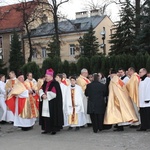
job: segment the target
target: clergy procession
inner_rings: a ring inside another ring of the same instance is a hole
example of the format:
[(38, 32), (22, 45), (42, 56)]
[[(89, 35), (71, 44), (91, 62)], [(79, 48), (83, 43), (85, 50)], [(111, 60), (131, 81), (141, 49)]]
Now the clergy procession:
[(55, 74), (52, 68), (46, 70), (44, 77), (37, 80), (34, 79), (32, 72), (28, 72), (25, 77), (21, 72), (17, 77), (14, 71), (9, 71), (9, 78), (5, 80), (5, 75), (1, 74), (0, 77), (0, 106), (1, 116), (0, 115), (1, 132), (5, 128), (5, 124), (9, 124), (23, 131), (28, 131), (34, 129), (35, 123), (38, 123), (41, 128), (41, 134), (49, 134), (54, 135), (64, 129), (68, 130), (65, 132), (74, 131), (78, 131), (78, 132), (84, 128), (91, 128), (94, 134), (106, 130), (113, 129), (113, 131), (123, 131), (127, 128), (136, 128), (136, 131), (147, 131), (150, 127), (150, 78), (146, 69), (142, 67), (137, 73), (133, 67), (129, 67), (127, 71), (122, 68), (115, 70), (111, 68), (107, 77), (106, 77), (101, 73), (88, 74), (88, 70), (84, 68), (81, 70), (81, 74), (77, 76), (68, 76), (64, 73)]

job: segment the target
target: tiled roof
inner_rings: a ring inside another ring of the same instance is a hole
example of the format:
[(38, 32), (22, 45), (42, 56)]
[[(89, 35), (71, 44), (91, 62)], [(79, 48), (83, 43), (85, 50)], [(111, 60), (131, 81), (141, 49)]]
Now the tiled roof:
[[(98, 16), (94, 16), (82, 18), (78, 18), (74, 20), (63, 21), (59, 22), (59, 31), (60, 29), (59, 33), (62, 34), (69, 33), (80, 32), (87, 31), (92, 24), (93, 28), (94, 28), (107, 16), (102, 16), (96, 15)], [(45, 23), (43, 24), (42, 24), (38, 27), (35, 29), (31, 31), (31, 36), (33, 37), (44, 36), (53, 35), (55, 33), (54, 30), (54, 24), (52, 23)]]
[(0, 33), (10, 32), (15, 29), (22, 29), (24, 25), (23, 20), (23, 16), (22, 18), (23, 13), (21, 12), (22, 8), (26, 7), (25, 13), (26, 11), (26, 14), (30, 15), (33, 10), (37, 4), (36, 2), (30, 1), (30, 2), (14, 4), (13, 5), (3, 6), (0, 7)]

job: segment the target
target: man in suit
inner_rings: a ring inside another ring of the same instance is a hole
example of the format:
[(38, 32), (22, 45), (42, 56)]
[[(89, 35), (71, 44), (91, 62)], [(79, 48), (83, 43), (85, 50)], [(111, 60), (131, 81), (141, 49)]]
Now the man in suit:
[(97, 133), (99, 129), (100, 132), (103, 128), (103, 123), (105, 111), (106, 104), (105, 103), (104, 98), (106, 90), (105, 85), (99, 82), (99, 76), (96, 74), (94, 74), (93, 77), (94, 81), (92, 83), (88, 84), (86, 90), (85, 89), (85, 94), (88, 98), (88, 102), (87, 113), (90, 114), (91, 122), (92, 120), (93, 129), (94, 133)]

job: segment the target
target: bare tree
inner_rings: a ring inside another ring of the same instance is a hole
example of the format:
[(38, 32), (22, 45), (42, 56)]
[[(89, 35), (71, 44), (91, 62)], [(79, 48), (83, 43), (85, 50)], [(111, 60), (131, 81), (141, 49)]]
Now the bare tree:
[[(22, 0), (19, 2), (21, 3), (15, 6), (18, 6), (12, 9), (14, 9), (19, 12), (20, 12), (21, 16), (21, 17), (20, 21), (21, 20), (20, 24), (23, 24), (25, 31), (25, 32), (27, 36), (29, 48), (29, 53), (28, 62), (31, 62), (32, 61), (33, 51), (31, 37), (31, 31), (34, 26), (32, 26), (34, 21), (38, 20), (39, 19), (42, 23), (43, 12), (43, 10), (44, 12), (43, 7), (37, 7), (41, 4), (36, 0), (30, 1), (29, 2), (26, 0)], [(39, 0), (41, 1), (43, 0)]]
[(92, 10), (99, 9), (100, 16), (101, 15), (106, 15), (107, 14), (106, 10), (109, 5), (115, 2), (112, 0), (100, 0), (102, 1), (96, 0), (98, 1), (94, 0), (87, 0), (89, 1), (86, 0), (84, 3), (84, 7), (85, 5), (84, 9), (88, 11)]
[(36, 0), (40, 3), (45, 3), (49, 5), (51, 9), (50, 10), (52, 14), (53, 18), (54, 25), (55, 37), (56, 41), (54, 42), (58, 43), (56, 45), (58, 46), (56, 50), (56, 54), (59, 58), (60, 56), (60, 45), (59, 32), (58, 21), (60, 17), (59, 13), (59, 9), (61, 6), (62, 5), (65, 3), (69, 2), (69, 0), (48, 0), (48, 4), (45, 0), (45, 2), (41, 2), (41, 0)]
[(6, 20), (7, 19), (6, 16), (11, 10), (7, 11), (9, 12), (3, 12), (0, 8), (0, 20)]

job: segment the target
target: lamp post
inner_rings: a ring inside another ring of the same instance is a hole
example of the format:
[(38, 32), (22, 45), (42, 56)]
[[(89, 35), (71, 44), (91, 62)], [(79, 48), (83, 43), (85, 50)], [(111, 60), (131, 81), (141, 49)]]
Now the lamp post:
[(0, 36), (0, 58), (2, 61), (3, 58), (3, 54), (2, 56), (3, 51), (2, 46), (2, 36)]
[(106, 48), (105, 41), (106, 34), (105, 27), (103, 27), (103, 31), (99, 34), (101, 34), (103, 43), (99, 46), (101, 46), (102, 49), (103, 47), (103, 52), (105, 56), (106, 52)]
[(2, 52), (3, 52), (2, 48), (0, 48), (0, 60), (4, 59), (3, 58)]

